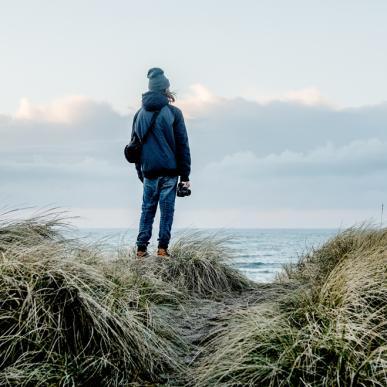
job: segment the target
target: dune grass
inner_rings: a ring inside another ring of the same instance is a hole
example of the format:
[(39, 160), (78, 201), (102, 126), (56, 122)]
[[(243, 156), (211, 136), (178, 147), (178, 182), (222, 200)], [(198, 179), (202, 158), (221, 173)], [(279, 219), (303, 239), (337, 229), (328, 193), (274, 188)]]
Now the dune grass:
[[(2, 360), (0, 364), (0, 384), (21, 385), (83, 385), (87, 384), (112, 385), (120, 385), (130, 380), (152, 380), (171, 367), (179, 367), (179, 362), (171, 343), (155, 333), (145, 309), (135, 305), (127, 294), (117, 294), (117, 285), (95, 267), (77, 262), (72, 255), (74, 246), (69, 249), (62, 240), (59, 244), (51, 239), (51, 234), (49, 239), (36, 245), (30, 240), (24, 247), (19, 244), (14, 247), (8, 245), (1, 253), (0, 272), (0, 329), (1, 333), (0, 350), (2, 354)], [(53, 378), (41, 377), (46, 373)]]
[(66, 220), (56, 213), (45, 213), (26, 220), (12, 220), (8, 215), (0, 218), (0, 385), (17, 386), (88, 385), (92, 386), (155, 385), (182, 385), (186, 382), (199, 386), (383, 386), (387, 385), (387, 230), (362, 227), (345, 230), (320, 247), (304, 255), (296, 264), (286, 266), (271, 287), (270, 295), (257, 304), (228, 312), (215, 324), (199, 356), (195, 354), (195, 361), (188, 365), (182, 360), (191, 350), (177, 323), (177, 310), (188, 311), (204, 301), (223, 299), (247, 296), (246, 290), (261, 290), (227, 264), (231, 254), (218, 234), (209, 237), (198, 233), (182, 234), (171, 247), (172, 259), (152, 257), (142, 260), (135, 259), (134, 252), (121, 249), (115, 254), (105, 251), (97, 245), (68, 237)]
[(207, 346), (198, 369), (198, 385), (253, 386), (257, 385), (276, 386), (387, 386), (387, 230), (360, 227), (347, 230), (333, 238), (320, 248), (309, 253), (293, 266), (288, 266), (278, 279), (283, 283), (297, 283), (296, 289), (275, 302), (267, 303), (225, 316), (223, 324)]
[[(173, 285), (175, 289), (195, 297), (215, 297), (221, 294), (246, 290), (252, 287), (253, 283), (228, 264), (232, 258), (231, 250), (225, 247), (225, 242), (228, 240), (216, 234), (210, 235), (205, 235), (199, 231), (190, 232), (182, 234), (175, 240), (170, 249), (172, 258), (160, 264), (160, 260), (156, 260), (156, 265), (152, 270), (165, 282)], [(147, 271), (151, 270), (149, 264), (147, 264)]]
[[(83, 241), (66, 237), (67, 223), (61, 216), (50, 212), (25, 220), (14, 220), (7, 216), (0, 219), (0, 349), (2, 356), (0, 362), (0, 385), (35, 386), (60, 386), (88, 385), (119, 386), (132, 384), (161, 383), (168, 384), (169, 375), (190, 373), (182, 360), (186, 344), (171, 320), (171, 312), (165, 313), (166, 308), (189, 307), (190, 301), (201, 294), (211, 297), (215, 291), (228, 292), (249, 286), (249, 282), (224, 263), (227, 251), (218, 240), (202, 239), (197, 235), (187, 235), (170, 249), (179, 263), (154, 257), (141, 261), (135, 259), (132, 252), (121, 250), (117, 255), (109, 256), (96, 245), (87, 244)], [(201, 278), (204, 270), (208, 270), (207, 277)], [(196, 279), (200, 280), (198, 284), (191, 281)], [(188, 268), (184, 267), (185, 260)]]

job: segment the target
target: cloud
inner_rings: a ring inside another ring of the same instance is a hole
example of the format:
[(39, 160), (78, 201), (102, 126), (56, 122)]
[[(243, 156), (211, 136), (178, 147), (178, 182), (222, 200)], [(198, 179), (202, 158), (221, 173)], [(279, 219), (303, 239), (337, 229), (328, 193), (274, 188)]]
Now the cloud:
[[(387, 104), (339, 109), (327, 103), (316, 90), (306, 90), (259, 101), (242, 98), (225, 98), (217, 96), (202, 85), (195, 85), (178, 102), (184, 113), (189, 134), (192, 156), (192, 172), (193, 194), (189, 199), (178, 201), (179, 214), (190, 214), (198, 226), (213, 225), (214, 213), (230, 214), (229, 210), (233, 207), (234, 218), (215, 215), (218, 222), (234, 219), (236, 224), (242, 224), (245, 214), (272, 214), (272, 220), (279, 221), (275, 211), (306, 211), (316, 214), (320, 211), (369, 213), (387, 198), (387, 171)], [(131, 214), (137, 214), (141, 196), (141, 186), (132, 165), (127, 164), (123, 156), (123, 148), (129, 137), (133, 115), (117, 113), (110, 104), (80, 96), (70, 96), (42, 106), (23, 99), (17, 112), (14, 116), (0, 115), (0, 176), (0, 198), (6, 203), (41, 205), (49, 203), (68, 207), (101, 209), (108, 208), (129, 208)], [(254, 225), (254, 216), (249, 216), (249, 225)], [(193, 211), (204, 216), (192, 216)], [(256, 224), (262, 225), (262, 220), (256, 220)], [(187, 225), (193, 225), (187, 217)], [(273, 225), (267, 217), (267, 224)]]
[[(310, 87), (306, 88), (276, 93), (270, 93), (250, 92), (251, 96), (248, 100), (258, 103), (260, 105), (266, 105), (275, 102), (295, 103), (308, 106), (326, 106), (332, 108), (337, 107), (336, 104), (326, 98), (321, 94), (320, 90), (314, 87)], [(215, 95), (213, 92), (204, 85), (198, 83), (190, 86), (187, 92), (182, 95), (176, 103), (182, 107), (185, 110), (186, 114), (195, 111), (202, 110), (208, 107), (209, 104), (223, 103), (226, 99)]]
[(24, 181), (39, 179), (53, 179), (56, 175), (58, 179), (86, 179), (91, 180), (96, 178), (111, 179), (122, 177), (121, 171), (116, 169), (106, 160), (97, 160), (90, 157), (86, 157), (77, 162), (72, 161), (51, 163), (47, 161), (37, 159), (32, 162), (0, 162), (0, 173), (3, 178), (8, 178), (14, 180), (18, 180), (20, 179)]
[(0, 149), (21, 148), (35, 146), (48, 148), (73, 143), (83, 146), (85, 142), (90, 144), (100, 141), (109, 141), (121, 139), (124, 133), (128, 136), (129, 128), (128, 117), (118, 113), (106, 102), (95, 101), (82, 96), (69, 96), (45, 105), (36, 105), (26, 99), (22, 99), (18, 110), (14, 116), (0, 116), (0, 133), (2, 137)]
[[(50, 135), (50, 141), (55, 140), (54, 135), (65, 137), (69, 141), (78, 141), (86, 135), (88, 140), (96, 140), (100, 139), (117, 138), (117, 129), (120, 129), (124, 123), (127, 124), (127, 117), (120, 114), (113, 109), (111, 105), (105, 102), (95, 101), (89, 98), (82, 96), (69, 96), (45, 105), (35, 105), (25, 98), (21, 100), (18, 110), (8, 125), (15, 128), (14, 135), (23, 128), (30, 131), (28, 134), (32, 139), (36, 133), (39, 140), (44, 140), (43, 135)], [(60, 142), (64, 139), (60, 137)], [(75, 137), (71, 136), (76, 133)]]
[(252, 98), (260, 104), (268, 104), (274, 102), (285, 102), (296, 103), (308, 106), (327, 106), (333, 108), (337, 106), (331, 101), (322, 96), (321, 91), (314, 87), (304, 88), (305, 89), (287, 91), (282, 93), (272, 94), (259, 94)]
[(342, 146), (336, 146), (330, 142), (325, 145), (305, 152), (297, 152), (286, 150), (278, 154), (272, 153), (263, 157), (258, 157), (252, 151), (234, 153), (226, 156), (219, 162), (210, 163), (205, 169), (203, 173), (211, 175), (225, 175), (244, 176), (252, 178), (266, 176), (301, 176), (310, 175), (317, 176), (321, 175), (334, 176), (352, 175), (359, 176), (387, 170), (387, 141), (382, 141), (373, 137), (373, 139), (353, 141), (346, 145)]
[(26, 98), (22, 98), (18, 109), (15, 115), (15, 118), (20, 120), (55, 123), (59, 123), (68, 124), (76, 122), (80, 120), (90, 108), (90, 106), (94, 106), (95, 102), (84, 96), (69, 96), (52, 102), (46, 105), (37, 105), (32, 103)]
[(201, 84), (195, 84), (190, 86), (187, 93), (183, 94), (182, 98), (177, 101), (176, 105), (183, 110), (186, 119), (194, 119), (203, 114), (203, 111), (210, 109), (214, 105), (221, 103), (223, 99), (215, 95), (207, 88)]

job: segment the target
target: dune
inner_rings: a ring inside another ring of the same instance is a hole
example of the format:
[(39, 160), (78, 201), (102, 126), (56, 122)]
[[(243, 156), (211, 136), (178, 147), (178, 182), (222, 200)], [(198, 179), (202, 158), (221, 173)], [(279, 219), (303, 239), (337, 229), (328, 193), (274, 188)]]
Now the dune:
[(116, 252), (106, 251), (100, 245), (69, 237), (67, 221), (58, 214), (50, 213), (28, 219), (17, 220), (4, 214), (0, 220), (0, 327), (1, 337), (0, 386), (123, 386), (128, 385), (219, 386), (324, 386), (387, 385), (387, 230), (368, 227), (351, 228), (335, 236), (321, 247), (306, 254), (295, 264), (284, 267), (274, 282), (267, 284), (253, 283), (228, 264), (232, 258), (232, 251), (226, 248), (221, 235), (206, 236), (194, 231), (181, 236), (171, 246), (172, 259), (166, 259), (153, 256), (139, 260), (133, 252), (117, 246)]

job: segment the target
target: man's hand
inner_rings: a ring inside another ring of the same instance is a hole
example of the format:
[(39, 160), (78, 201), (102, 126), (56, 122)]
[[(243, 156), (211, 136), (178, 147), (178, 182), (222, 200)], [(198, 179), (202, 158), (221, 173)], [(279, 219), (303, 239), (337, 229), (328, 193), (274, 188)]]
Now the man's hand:
[(191, 185), (190, 181), (181, 181), (181, 182), (185, 188), (190, 188), (191, 186)]

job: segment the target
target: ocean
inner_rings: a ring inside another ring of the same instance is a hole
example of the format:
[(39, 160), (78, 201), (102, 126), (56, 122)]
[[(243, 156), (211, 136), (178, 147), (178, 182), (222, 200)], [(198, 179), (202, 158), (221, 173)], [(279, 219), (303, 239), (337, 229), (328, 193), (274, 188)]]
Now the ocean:
[[(258, 282), (270, 282), (281, 269), (283, 264), (297, 261), (299, 256), (302, 255), (313, 247), (318, 247), (339, 231), (336, 229), (199, 229), (205, 235), (209, 234), (228, 237), (230, 239), (225, 244), (233, 250), (233, 258), (230, 264), (252, 280)], [(80, 236), (92, 241), (103, 240), (107, 245), (131, 247), (135, 245), (137, 230), (131, 229), (79, 229)], [(151, 242), (150, 248), (155, 250), (157, 239), (157, 228)], [(177, 229), (173, 231), (173, 235), (178, 236), (183, 230)]]

